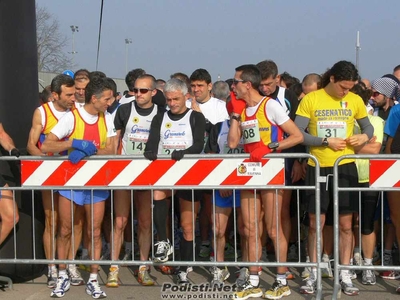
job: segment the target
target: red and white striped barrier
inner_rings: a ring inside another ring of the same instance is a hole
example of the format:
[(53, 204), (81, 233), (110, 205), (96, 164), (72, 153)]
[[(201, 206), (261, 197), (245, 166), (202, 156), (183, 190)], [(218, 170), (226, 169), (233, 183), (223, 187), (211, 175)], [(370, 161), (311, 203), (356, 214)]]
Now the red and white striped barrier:
[(400, 187), (400, 160), (374, 160), (370, 159), (370, 187), (375, 187), (379, 188), (388, 187)]
[(255, 185), (259, 186), (272, 185), (284, 185), (285, 181), (284, 170), (284, 159), (279, 158), (269, 159), (264, 159), (258, 166), (247, 159), (234, 158), (230, 159), (189, 159), (179, 161), (159, 159), (155, 161), (122, 159), (112, 160), (84, 160), (75, 165), (68, 161), (56, 160), (29, 160), (21, 161), (22, 187), (54, 186), (77, 187), (84, 187), (107, 186), (111, 187), (144, 186), (174, 187), (179, 186), (229, 186), (233, 187), (245, 185)]

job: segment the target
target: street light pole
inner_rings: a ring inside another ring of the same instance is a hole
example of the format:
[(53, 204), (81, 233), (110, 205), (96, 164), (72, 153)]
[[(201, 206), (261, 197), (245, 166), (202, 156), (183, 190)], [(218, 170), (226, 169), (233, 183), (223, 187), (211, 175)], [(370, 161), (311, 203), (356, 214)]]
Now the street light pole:
[(126, 49), (125, 58), (125, 76), (128, 72), (128, 48), (129, 44), (132, 44), (132, 39), (128, 38), (125, 39), (126, 48), (125, 51)]
[(359, 72), (359, 51), (361, 50), (360, 41), (360, 33), (361, 32), (357, 31), (356, 48), (356, 67)]
[(75, 51), (75, 47), (74, 36), (75, 32), (79, 32), (79, 27), (74, 25), (71, 25), (70, 27), (72, 31), (72, 53), (71, 51), (72, 57), (72, 65), (73, 67), (75, 62), (74, 58), (76, 53), (77, 53), (79, 52)]

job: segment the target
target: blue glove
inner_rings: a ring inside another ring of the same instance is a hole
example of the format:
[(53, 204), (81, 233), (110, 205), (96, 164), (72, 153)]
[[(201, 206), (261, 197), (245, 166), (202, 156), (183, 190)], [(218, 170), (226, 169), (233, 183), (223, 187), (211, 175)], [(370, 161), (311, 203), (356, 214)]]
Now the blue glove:
[(89, 141), (76, 139), (73, 139), (72, 146), (74, 148), (84, 152), (87, 155), (85, 156), (90, 156), (96, 154), (97, 150), (97, 149), (93, 143)]
[(73, 150), (69, 155), (68, 157), (71, 162), (71, 163), (76, 164), (83, 159), (86, 155), (83, 151), (79, 150)]

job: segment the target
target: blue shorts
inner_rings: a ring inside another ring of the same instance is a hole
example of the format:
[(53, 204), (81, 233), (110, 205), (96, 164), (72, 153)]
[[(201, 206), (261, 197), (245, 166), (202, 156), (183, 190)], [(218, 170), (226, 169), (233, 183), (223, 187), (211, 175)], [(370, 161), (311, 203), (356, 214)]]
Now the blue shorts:
[(240, 207), (240, 190), (235, 190), (233, 195), (226, 197), (221, 197), (221, 196), (218, 190), (216, 190), (215, 193), (215, 205), (219, 207), (226, 208), (230, 208), (234, 207), (233, 202), (234, 194), (235, 196), (235, 207), (238, 208)]
[[(78, 205), (82, 205), (91, 204), (92, 202), (92, 191), (90, 190), (58, 190), (59, 194), (64, 197), (68, 199), (73, 201), (74, 203)], [(109, 196), (109, 191), (105, 190), (93, 190), (93, 203), (97, 203), (103, 201), (105, 201)]]

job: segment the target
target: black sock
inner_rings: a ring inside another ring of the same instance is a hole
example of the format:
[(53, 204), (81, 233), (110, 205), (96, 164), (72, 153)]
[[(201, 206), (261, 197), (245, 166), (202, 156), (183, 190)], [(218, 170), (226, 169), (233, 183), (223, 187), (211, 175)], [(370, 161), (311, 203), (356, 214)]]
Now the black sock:
[(167, 199), (163, 199), (163, 200), (154, 201), (153, 216), (154, 223), (157, 230), (157, 233), (160, 241), (166, 241), (167, 239), (167, 224), (168, 208), (168, 204)]
[(192, 261), (194, 260), (193, 255), (193, 241), (188, 241), (183, 238), (180, 242), (180, 247), (181, 261)]

